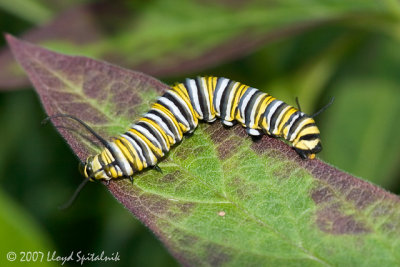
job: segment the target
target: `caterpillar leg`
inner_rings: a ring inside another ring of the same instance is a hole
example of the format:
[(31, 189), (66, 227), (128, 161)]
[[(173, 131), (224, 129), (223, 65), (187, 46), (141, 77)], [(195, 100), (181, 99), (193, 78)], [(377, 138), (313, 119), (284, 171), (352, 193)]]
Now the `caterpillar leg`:
[(230, 127), (231, 127), (236, 124), (236, 121), (221, 120), (221, 122), (224, 126), (229, 128)]
[(163, 174), (163, 172), (161, 168), (157, 165), (154, 165), (153, 168), (158, 172), (162, 174)]
[(261, 136), (262, 136), (263, 132), (261, 130), (249, 128), (246, 128), (246, 132), (251, 136), (256, 136), (254, 137)]
[(261, 140), (263, 136), (264, 135), (257, 135), (259, 136), (251, 135), (250, 136), (253, 142), (257, 142)]

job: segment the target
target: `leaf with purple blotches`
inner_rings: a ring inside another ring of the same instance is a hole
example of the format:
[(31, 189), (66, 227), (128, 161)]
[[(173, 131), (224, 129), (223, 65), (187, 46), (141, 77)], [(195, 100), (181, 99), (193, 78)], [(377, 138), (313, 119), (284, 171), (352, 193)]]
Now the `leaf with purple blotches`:
[[(280, 140), (264, 136), (259, 142), (253, 142), (239, 125), (227, 130), (218, 122), (211, 124), (201, 123), (195, 133), (173, 148), (159, 164), (163, 174), (151, 169), (135, 174), (133, 184), (127, 179), (113, 180), (107, 188), (122, 204), (155, 233), (177, 259), (184, 265), (286, 265), (318, 266), (323, 265), (378, 265), (391, 266), (400, 264), (400, 199), (384, 190), (336, 169), (319, 160), (301, 160), (291, 148)], [(16, 58), (25, 70), (38, 93), (48, 115), (66, 113), (77, 116), (108, 140), (127, 129), (132, 122), (139, 118), (168, 86), (149, 76), (88, 58), (62, 55), (19, 40), (11, 36), (6, 36)], [(71, 120), (59, 118), (53, 121), (58, 130), (81, 160), (101, 150), (101, 146), (87, 131)]]

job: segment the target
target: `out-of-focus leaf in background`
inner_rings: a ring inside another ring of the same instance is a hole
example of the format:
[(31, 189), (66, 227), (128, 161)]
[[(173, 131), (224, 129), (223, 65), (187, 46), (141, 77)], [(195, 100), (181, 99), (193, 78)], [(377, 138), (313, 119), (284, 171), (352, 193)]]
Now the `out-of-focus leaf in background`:
[[(112, 180), (108, 188), (115, 197), (157, 235), (181, 263), (187, 265), (295, 265), (299, 264), (313, 266), (354, 264), (359, 265), (394, 265), (400, 263), (400, 259), (396, 251), (400, 250), (400, 198), (366, 182), (357, 179), (318, 160), (302, 160), (290, 147), (279, 140), (265, 136), (259, 142), (253, 143), (240, 126), (227, 130), (219, 122), (211, 125), (201, 124), (195, 133), (169, 152), (168, 157), (157, 164), (164, 172), (149, 170), (135, 174), (133, 184), (128, 179)], [(126, 125), (141, 114), (155, 98), (153, 93), (165, 91), (168, 87), (149, 76), (83, 57), (75, 57), (59, 54), (8, 36), (8, 41), (16, 58), (27, 72), (48, 114), (65, 113), (81, 117), (107, 140), (126, 129), (121, 125)], [(52, 119), (56, 127), (82, 161), (90, 155), (101, 152), (93, 144), (96, 140), (81, 133), (83, 128), (67, 119)]]
[[(22, 256), (21, 251), (24, 252), (43, 252), (43, 258), (47, 258), (47, 251), (51, 251), (53, 249), (47, 236), (33, 218), (32, 218), (22, 209), (17, 205), (0, 189), (0, 235), (2, 239), (0, 246), (0, 252), (3, 258), (1, 260), (3, 266), (7, 266), (7, 261), (6, 257), (7, 253), (13, 252), (16, 253), (16, 262), (19, 263)], [(31, 262), (32, 266), (58, 266), (57, 264), (45, 260), (41, 261)], [(38, 255), (40, 259), (42, 255)], [(8, 262), (8, 264), (12, 264), (12, 262)]]
[(10, 1), (4, 0), (0, 0), (0, 9), (5, 11), (21, 19), (31, 23), (35, 25), (40, 25), (47, 22), (53, 18), (59, 11), (69, 8), (72, 6), (82, 4), (89, 1), (85, 0), (73, 0), (67, 1), (53, 0), (16, 0)]
[(332, 112), (325, 112), (324, 119), (325, 144), (331, 151), (324, 151), (323, 156), (327, 161), (348, 171), (370, 180), (387, 188), (391, 188), (399, 185), (399, 180), (393, 178), (399, 173), (400, 167), (398, 163), (400, 159), (400, 127), (398, 115), (400, 111), (400, 78), (397, 73), (400, 68), (400, 55), (397, 49), (398, 43), (385, 39), (383, 43), (373, 42), (365, 48), (369, 51), (369, 57), (363, 56), (349, 67), (355, 70), (350, 76), (348, 70), (341, 81), (336, 83), (331, 91), (336, 98), (336, 103), (332, 108)]
[[(219, 62), (244, 56), (267, 42), (301, 33), (310, 28), (334, 22), (346, 21), (349, 16), (356, 14), (360, 21), (384, 15), (390, 16), (393, 12), (387, 1), (380, 2), (366, 1), (359, 5), (353, 2), (315, 1), (300, 5), (291, 1), (282, 1), (278, 3), (254, 1), (247, 1), (243, 4), (233, 5), (227, 3), (176, 0), (174, 1), (156, 1), (145, 3), (110, 2), (85, 5), (61, 15), (46, 27), (32, 30), (24, 38), (64, 53), (77, 54), (103, 59), (157, 76), (180, 75), (214, 66)], [(23, 77), (22, 73), (17, 71), (13, 61), (3, 53), (0, 57), (0, 65), (4, 73), (0, 80), (0, 88), (9, 86), (8, 79), (17, 80)], [(97, 32), (102, 34), (92, 38), (81, 38), (84, 33), (90, 35)], [(58, 31), (60, 23), (69, 34)], [(23, 85), (25, 83), (15, 81), (14, 87)], [(94, 31), (93, 23), (98, 26)], [(1, 86), (3, 80), (7, 81)]]
[[(52, 16), (52, 12), (48, 9), (49, 8), (38, 1), (32, 0), (16, 0), (10, 1), (4, 0), (0, 0), (0, 8), (9, 12), (25, 20), (34, 24), (40, 24), (49, 20)], [(26, 11), (29, 10), (29, 12)]]
[(327, 84), (340, 67), (340, 65), (344, 60), (359, 44), (363, 37), (353, 32), (345, 32), (331, 38), (329, 43), (319, 51), (315, 51), (313, 56), (302, 65), (298, 66), (293, 72), (286, 76), (284, 76), (272, 84), (270, 90), (272, 95), (281, 95), (281, 91), (283, 99), (289, 99), (289, 103), (292, 95), (295, 94), (300, 100), (301, 106), (304, 111), (309, 111), (311, 108), (316, 106), (316, 104), (322, 95)]

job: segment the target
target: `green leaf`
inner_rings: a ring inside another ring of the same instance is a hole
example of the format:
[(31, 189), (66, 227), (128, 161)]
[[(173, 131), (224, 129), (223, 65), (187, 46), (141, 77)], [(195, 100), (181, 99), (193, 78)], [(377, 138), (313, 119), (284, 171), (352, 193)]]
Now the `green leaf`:
[[(126, 179), (112, 181), (108, 188), (117, 199), (155, 233), (181, 263), (187, 265), (231, 265), (339, 266), (348, 265), (391, 266), (400, 264), (400, 198), (377, 187), (338, 170), (318, 160), (301, 160), (291, 148), (279, 140), (265, 136), (258, 142), (252, 142), (241, 126), (225, 129), (218, 123), (200, 125), (194, 134), (172, 149), (160, 164), (163, 174), (149, 170), (136, 174), (133, 185)], [(39, 95), (48, 114), (67, 113), (80, 117), (107, 139), (126, 130), (130, 123), (146, 111), (159, 94), (169, 87), (148, 76), (87, 58), (61, 55), (8, 36), (8, 41), (17, 59), (27, 72)], [(100, 151), (92, 137), (81, 126), (66, 119), (56, 119), (54, 124), (82, 161), (89, 155)]]
[(52, 13), (46, 6), (35, 0), (15, 0), (11, 1), (5, 0), (0, 0), (0, 8), (13, 14), (16, 16), (21, 18), (29, 22), (36, 24), (40, 24), (47, 21), (52, 17)]
[[(47, 252), (51, 251), (50, 243), (47, 237), (39, 226), (15, 203), (0, 189), (0, 235), (3, 241), (0, 245), (0, 252), (2, 256), (1, 262), (3, 266), (21, 265), (22, 256), (21, 252), (39, 252), (43, 253), (43, 259), (41, 262), (40, 260), (42, 256), (39, 253), (39, 261), (33, 261), (29, 262), (29, 266), (57, 266), (57, 265), (46, 260), (47, 256)], [(16, 253), (16, 258), (14, 262), (7, 261), (6, 255), (10, 252)]]

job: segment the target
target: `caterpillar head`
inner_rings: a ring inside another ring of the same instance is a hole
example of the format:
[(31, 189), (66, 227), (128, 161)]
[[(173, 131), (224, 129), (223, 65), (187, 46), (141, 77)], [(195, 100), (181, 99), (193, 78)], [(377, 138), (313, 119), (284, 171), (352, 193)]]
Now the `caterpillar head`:
[(313, 159), (315, 158), (315, 154), (321, 152), (322, 148), (320, 137), (320, 132), (318, 128), (315, 124), (315, 121), (310, 117), (306, 117), (303, 125), (297, 135), (293, 143), (293, 147), (296, 152), (304, 159), (306, 158)]
[(91, 156), (87, 158), (86, 162), (82, 165), (80, 167), (84, 176), (91, 181), (100, 180), (109, 180), (112, 178), (112, 174), (111, 169), (115, 167), (106, 167), (108, 166), (103, 167), (100, 163), (98, 154), (95, 156)]
[(95, 179), (95, 177), (92, 165), (93, 159), (93, 157), (88, 157), (85, 163), (81, 162), (79, 165), (79, 170), (83, 176), (93, 182)]

